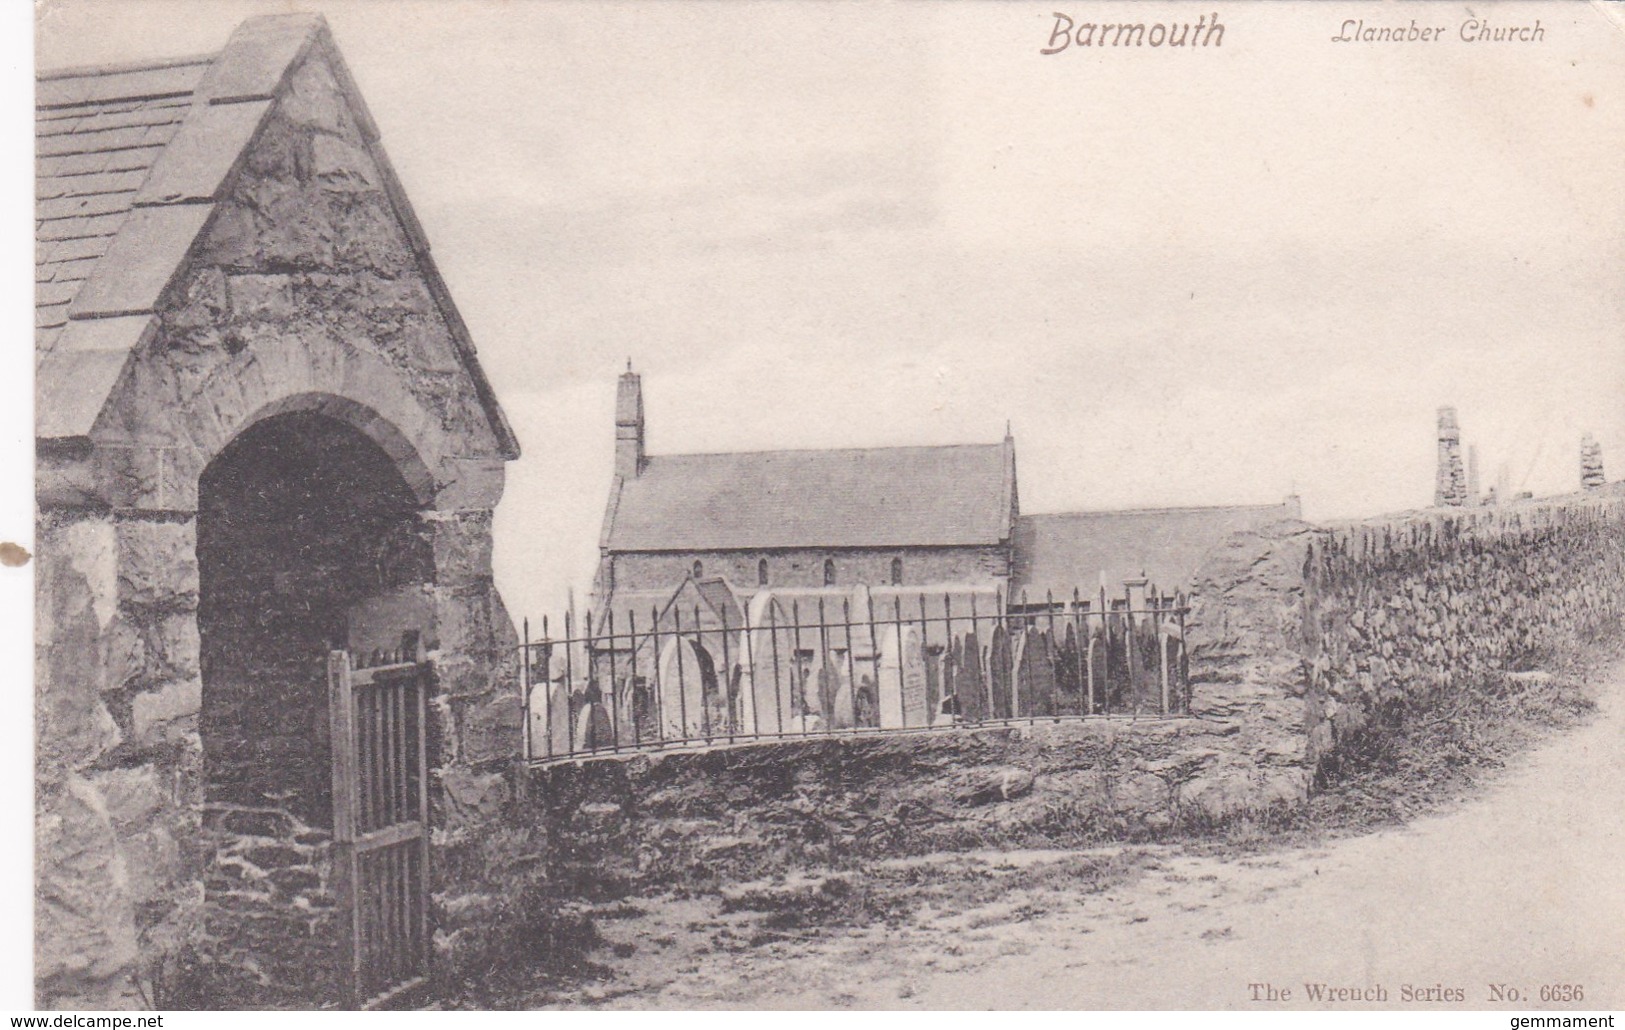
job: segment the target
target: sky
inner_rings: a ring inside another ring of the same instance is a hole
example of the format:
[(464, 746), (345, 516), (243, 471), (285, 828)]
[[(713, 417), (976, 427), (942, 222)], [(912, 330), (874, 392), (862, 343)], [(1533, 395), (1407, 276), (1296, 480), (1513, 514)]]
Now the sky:
[[(251, 13), (321, 9), (364, 95), (522, 447), (496, 520), (497, 580), (515, 616), (552, 614), (589, 583), (611, 470), (615, 378), (629, 359), (643, 376), (651, 453), (997, 441), (1013, 427), (1024, 511), (1268, 502), (1296, 492), (1316, 520), (1403, 510), (1431, 502), (1436, 408), (1453, 404), (1489, 484), (1503, 468), (1513, 487), (1543, 494), (1576, 488), (1580, 434), (1595, 433), (1616, 479), (1625, 460), (1625, 23), (1594, 5), (1147, 3), (859, 3), (241, 2), (237, 0), (53, 0), (37, 7), (37, 58), (42, 68), (213, 51)], [(1057, 9), (1080, 21), (1190, 21), (1218, 10), (1226, 35), (1216, 49), (1073, 49), (1044, 57)], [(1446, 26), (1446, 38), (1426, 44), (1334, 43), (1343, 20)], [(1469, 16), (1500, 25), (1544, 24), (1540, 44), (1462, 43), (1456, 32)]]

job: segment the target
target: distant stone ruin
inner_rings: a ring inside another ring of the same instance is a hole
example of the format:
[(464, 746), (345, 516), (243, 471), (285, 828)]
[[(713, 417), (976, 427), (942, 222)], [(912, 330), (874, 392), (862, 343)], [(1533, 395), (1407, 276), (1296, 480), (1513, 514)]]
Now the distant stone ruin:
[(1460, 432), (1455, 408), (1447, 406), (1438, 409), (1438, 463), (1434, 504), (1439, 507), (1455, 507), (1465, 505), (1467, 496), (1467, 482), (1461, 454)]
[(1602, 488), (1606, 483), (1601, 448), (1601, 444), (1588, 432), (1582, 438), (1580, 450), (1580, 473), (1582, 489), (1593, 490)]

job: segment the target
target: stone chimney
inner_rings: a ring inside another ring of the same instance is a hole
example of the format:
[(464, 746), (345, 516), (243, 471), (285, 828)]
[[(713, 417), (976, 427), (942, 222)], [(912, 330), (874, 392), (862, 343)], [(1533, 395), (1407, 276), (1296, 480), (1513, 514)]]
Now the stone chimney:
[(1469, 505), (1477, 505), (1480, 501), (1480, 485), (1478, 449), (1476, 444), (1468, 445), (1466, 492), (1466, 500)]
[(1582, 489), (1593, 490), (1602, 488), (1606, 482), (1600, 444), (1588, 433), (1582, 437), (1580, 452), (1580, 472)]
[(1455, 408), (1446, 406), (1438, 409), (1437, 470), (1434, 506), (1463, 506), (1466, 500), (1466, 478), (1463, 466), (1460, 443), (1460, 432)]
[(619, 377), (616, 407), (615, 475), (625, 480), (638, 477), (645, 463), (645, 429), (640, 376), (632, 371), (629, 359), (626, 372)]

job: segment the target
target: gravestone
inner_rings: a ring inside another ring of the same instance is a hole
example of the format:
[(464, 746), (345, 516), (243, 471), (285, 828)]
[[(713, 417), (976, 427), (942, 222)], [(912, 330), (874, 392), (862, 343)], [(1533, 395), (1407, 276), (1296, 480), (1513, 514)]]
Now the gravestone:
[(749, 629), (740, 634), (740, 653), (743, 657), (744, 674), (740, 692), (742, 721), (740, 733), (781, 733), (801, 728), (796, 721), (801, 712), (795, 701), (798, 680), (795, 669), (793, 636), (786, 628), (790, 621), (783, 608), (766, 590), (753, 597), (748, 608)]
[(1013, 663), (1013, 650), (1010, 631), (1002, 624), (995, 627), (990, 644), (987, 660), (987, 670), (991, 708), (991, 718), (1006, 719), (1013, 715)]
[(531, 686), (530, 715), (531, 758), (544, 758), (566, 754), (571, 750), (572, 734), (572, 722), (568, 688), (562, 681), (554, 682), (542, 681)]
[(972, 723), (981, 721), (989, 717), (989, 713), (986, 678), (983, 673), (983, 657), (977, 633), (973, 630), (954, 643), (954, 692), (959, 708), (959, 716), (962, 721)]
[(878, 680), (878, 719), (880, 728), (922, 727), (930, 724), (930, 706), (927, 698), (926, 665), (919, 628), (911, 624), (885, 626), (879, 630), (882, 645), (879, 659)]
[(817, 711), (820, 716), (823, 729), (848, 729), (854, 727), (856, 713), (851, 681), (844, 661), (835, 653), (826, 653), (824, 662), (816, 675), (817, 699)]
[(662, 738), (672, 740), (700, 737), (705, 733), (707, 719), (705, 712), (706, 678), (708, 673), (714, 677), (714, 666), (705, 669), (696, 653), (697, 644), (691, 639), (672, 637), (661, 650), (658, 667)]
[(602, 703), (594, 701), (583, 705), (575, 723), (574, 751), (588, 751), (612, 746), (614, 742), (612, 723), (606, 708)]
[(1055, 655), (1050, 636), (1046, 631), (1029, 629), (1017, 636), (1017, 653), (1013, 660), (1016, 684), (1016, 714), (1020, 716), (1047, 716), (1055, 714)]

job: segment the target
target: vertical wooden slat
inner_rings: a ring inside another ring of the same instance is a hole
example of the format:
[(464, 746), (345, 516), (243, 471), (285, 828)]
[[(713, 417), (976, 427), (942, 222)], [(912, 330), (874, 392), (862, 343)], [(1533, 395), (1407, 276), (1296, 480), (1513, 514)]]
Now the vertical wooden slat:
[(403, 934), (400, 919), (399, 874), (398, 867), (401, 845), (390, 845), (386, 851), (386, 909), (385, 936), (387, 942), (386, 987), (398, 982), (401, 978), (400, 946)]
[(385, 708), (379, 686), (375, 685), (370, 693), (372, 709), (371, 720), (370, 762), (373, 773), (372, 821), (369, 830), (376, 830), (384, 826), (385, 812), (383, 800), (387, 792), (385, 768), (384, 764)]
[(383, 810), (380, 826), (389, 826), (397, 823), (396, 774), (396, 760), (398, 745), (398, 735), (395, 718), (396, 683), (392, 681), (382, 687), (379, 697), (383, 719), (383, 746), (381, 750), (381, 762), (383, 770), (382, 794)]
[(417, 804), (419, 831), (417, 858), (418, 868), (415, 883), (410, 886), (419, 915), (415, 936), (421, 955), (418, 971), (427, 972), (428, 949), (427, 944), (431, 930), (428, 920), (428, 897), (430, 884), (429, 845), (430, 841), (427, 784), (426, 727), (426, 696), (428, 689), (428, 664), (420, 662), (414, 680), (414, 697), (417, 727), (415, 764), (417, 771)]
[(354, 844), (356, 833), (356, 788), (352, 681), (350, 657), (346, 651), (331, 651), (328, 662), (330, 734), (334, 844), (334, 894), (340, 917), (340, 952), (353, 1002), (358, 1003), (361, 953), (356, 901), (359, 875)]
[(396, 744), (393, 752), (395, 769), (393, 778), (395, 798), (395, 822), (411, 821), (412, 817), (408, 804), (406, 785), (407, 771), (406, 755), (409, 742), (406, 735), (405, 700), (407, 681), (403, 679), (394, 685), (392, 692), (396, 731)]

